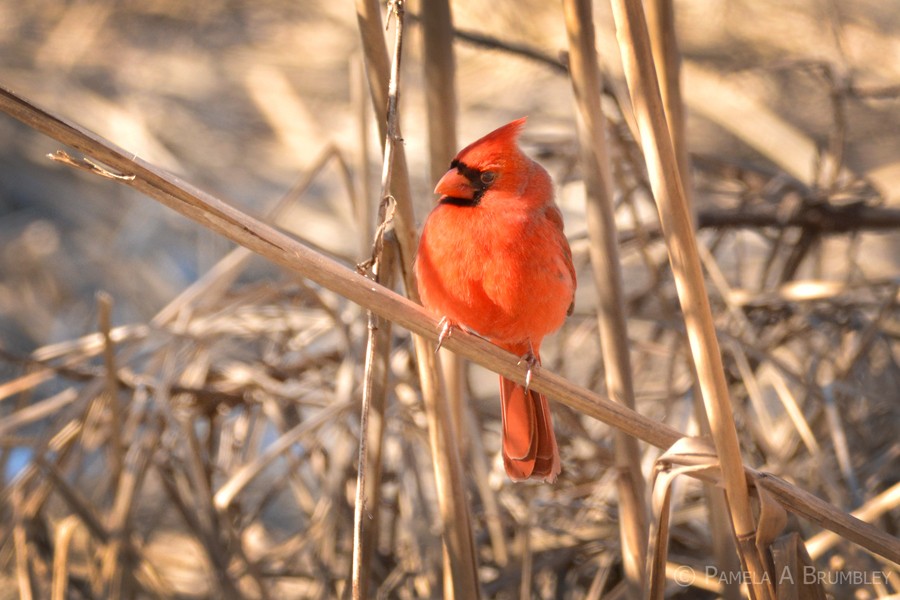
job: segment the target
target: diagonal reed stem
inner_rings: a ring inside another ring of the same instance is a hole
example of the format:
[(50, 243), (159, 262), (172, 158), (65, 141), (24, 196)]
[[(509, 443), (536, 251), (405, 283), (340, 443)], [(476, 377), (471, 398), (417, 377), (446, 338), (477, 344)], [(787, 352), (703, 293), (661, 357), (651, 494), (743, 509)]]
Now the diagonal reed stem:
[[(199, 224), (255, 252), (273, 263), (290, 270), (386, 318), (425, 339), (436, 342), (439, 330), (437, 321), (420, 306), (308, 247), (287, 235), (83, 128), (43, 109), (0, 86), (0, 109), (28, 126), (121, 172), (135, 175), (130, 179), (115, 180), (140, 192)], [(900, 540), (842, 511), (813, 495), (773, 475), (742, 467), (746, 477), (763, 487), (794, 513), (896, 563), (900, 563)], [(683, 436), (679, 431), (582, 388), (547, 370), (533, 372), (531, 387), (557, 401), (659, 448), (667, 448)], [(525, 374), (518, 357), (460, 329), (445, 341), (445, 346), (490, 370), (523, 384)]]

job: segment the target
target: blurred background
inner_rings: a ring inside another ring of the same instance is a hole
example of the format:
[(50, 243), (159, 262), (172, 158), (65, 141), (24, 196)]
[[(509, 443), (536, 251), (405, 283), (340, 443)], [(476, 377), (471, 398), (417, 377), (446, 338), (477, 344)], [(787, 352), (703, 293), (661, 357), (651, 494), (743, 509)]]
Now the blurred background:
[[(56, 444), (67, 423), (81, 423), (75, 460), (57, 463), (59, 474), (104, 514), (119, 496), (99, 465), (109, 465), (110, 417), (96, 406), (103, 380), (97, 292), (110, 294), (121, 362), (132, 378), (122, 419), (135, 444), (158, 450), (144, 465), (130, 517), (149, 579), (129, 584), (134, 594), (210, 597), (290, 593), (305, 597), (336, 597), (346, 589), (355, 445), (354, 435), (365, 321), (358, 307), (252, 258), (222, 287), (178, 304), (180, 295), (230, 252), (233, 245), (128, 188), (48, 160), (61, 145), (0, 114), (0, 381), (20, 384), (0, 400), (0, 419), (48, 399), (62, 407), (2, 425), (5, 503), (16, 488), (28, 498), (46, 477), (30, 470), (35, 454), (61, 461)], [(791, 213), (820, 206), (900, 209), (900, 14), (891, 3), (862, 0), (676, 0), (675, 5), (700, 236), (721, 276), (709, 285), (725, 339), (731, 376), (749, 463), (770, 469), (848, 511), (898, 482), (899, 330), (900, 219), (888, 209), (879, 223), (831, 234), (780, 226)], [(231, 0), (227, 2), (0, 0), (0, 84), (258, 217), (295, 190), (277, 225), (351, 267), (367, 256), (372, 222), (359, 223), (359, 203), (377, 204), (380, 146), (365, 84), (354, 5), (349, 2)], [(456, 40), (459, 147), (516, 117), (530, 116), (522, 145), (553, 174), (580, 272), (575, 315), (547, 350), (546, 363), (577, 382), (602, 392), (572, 94), (565, 68), (566, 35), (560, 5), (536, 0), (452, 1)], [(499, 509), (479, 498), (474, 513), (481, 524), (501, 518), (512, 558), (480, 536), (486, 595), (516, 598), (523, 538), (536, 556), (533, 597), (585, 597), (620, 580), (609, 428), (559, 407), (565, 474), (556, 488), (512, 487), (501, 474), (494, 374), (472, 367), (468, 386), (485, 439), (483, 451)], [(594, 2), (601, 64), (610, 86), (607, 104), (616, 181), (640, 411), (687, 431), (696, 429), (675, 297), (636, 145), (620, 109), (627, 97), (608, 3)], [(435, 536), (427, 453), (408, 336), (395, 330), (393, 412), (387, 435), (385, 513), (395, 528), (381, 539), (376, 575), (385, 597), (435, 597), (441, 556)], [(194, 459), (206, 467), (211, 493), (296, 424), (339, 404), (335, 420), (266, 468), (232, 505), (231, 541), (218, 550), (183, 513), (204, 491), (189, 469)], [(418, 3), (411, 4), (402, 74), (401, 121), (419, 224), (434, 201), (429, 175)], [(700, 566), (714, 552), (700, 487), (685, 484), (672, 552)], [(67, 515), (81, 513), (64, 494), (49, 493), (27, 513), (52, 540)], [(73, 542), (72, 597), (91, 597), (91, 541)], [(845, 544), (819, 560), (831, 568), (870, 559)], [(796, 395), (808, 430), (786, 416), (782, 384)], [(0, 577), (13, 579), (14, 562), (10, 543), (0, 546)], [(54, 553), (38, 540), (32, 549), (35, 565), (50, 565)], [(875, 597), (873, 586), (833, 590), (835, 597)], [(183, 443), (185, 415), (191, 415), (198, 445), (186, 451)], [(765, 224), (733, 223), (744, 209), (769, 215)], [(881, 525), (896, 535), (900, 513), (892, 506)], [(718, 597), (693, 588), (672, 590), (672, 597)], [(746, 365), (761, 389), (759, 398), (749, 397)], [(807, 523), (791, 522), (805, 536), (817, 531)], [(539, 523), (527, 519), (531, 506), (541, 507)], [(12, 530), (10, 511), (4, 511), (4, 534)]]
[[(0, 75), (5, 86), (253, 214), (259, 215), (281, 198), (332, 143), (352, 159), (359, 154), (360, 52), (353, 4), (318, 2), (207, 3), (199, 5), (162, 1), (140, 3), (35, 1), (27, 4), (0, 2)], [(687, 0), (675, 3), (680, 47), (684, 55), (684, 94), (688, 110), (689, 151), (700, 160), (712, 158), (784, 171), (810, 185), (817, 182), (821, 153), (840, 145), (841, 168), (869, 182), (885, 202), (897, 202), (900, 177), (897, 96), (900, 42), (894, 35), (900, 16), (880, 2)], [(0, 203), (3, 270), (0, 286), (0, 329), (7, 347), (25, 350), (93, 328), (92, 292), (104, 288), (115, 296), (118, 322), (147, 319), (226, 251), (229, 244), (128, 190), (51, 163), (44, 156), (59, 146), (8, 118), (2, 121)], [(574, 114), (569, 81), (561, 70), (507, 51), (457, 40), (460, 146), (517, 116), (530, 115), (525, 141), (552, 158), (574, 156)], [(567, 46), (560, 7), (542, 2), (496, 2), (489, 8), (465, 0), (453, 3), (455, 26), (511, 44), (526, 45), (557, 61)], [(355, 261), (360, 255), (349, 197), (337, 172), (323, 174), (281, 224), (339, 256)], [(433, 199), (427, 173), (419, 30), (412, 22), (403, 73), (402, 125), (421, 222)], [(621, 69), (608, 4), (598, 1), (595, 8), (601, 64), (619, 86)], [(898, 250), (888, 240), (867, 238), (867, 271), (889, 273)], [(372, 125), (369, 137), (369, 178), (380, 173), (377, 135)], [(581, 232), (578, 199), (566, 203), (571, 235)], [(715, 201), (700, 191), (698, 206)]]
[[(26, 4), (0, 2), (0, 74), (4, 85), (253, 214), (260, 214), (285, 194), (331, 143), (352, 157), (358, 152), (359, 46), (353, 5), (317, 1), (189, 4), (164, 1), (137, 3), (36, 1)], [(897, 97), (900, 42), (893, 34), (900, 16), (880, 2), (799, 1), (795, 2), (685, 1), (675, 3), (684, 70), (690, 151), (699, 158), (714, 157), (779, 169), (810, 184), (816, 179), (817, 151), (827, 149), (836, 135), (842, 136), (842, 167), (872, 183), (887, 202), (896, 201), (900, 174)], [(8, 118), (2, 121), (0, 200), (3, 265), (0, 292), (0, 330), (8, 347), (25, 350), (91, 328), (92, 291), (103, 288), (115, 295), (119, 322), (148, 318), (226, 250), (228, 244), (124, 188), (53, 164), (44, 157), (58, 146)], [(457, 41), (460, 146), (518, 115), (531, 116), (525, 139), (565, 154), (574, 154), (574, 114), (569, 82), (561, 71), (511, 53)], [(512, 44), (526, 44), (557, 60), (566, 46), (560, 7), (542, 2), (497, 2), (487, 9), (479, 2), (454, 2), (455, 26)], [(284, 225), (301, 219), (303, 236), (344, 257), (358, 259), (360, 249), (345, 227), (353, 227), (348, 196), (335, 172), (322, 176)], [(411, 25), (403, 78), (402, 125), (421, 220), (433, 200), (427, 175), (418, 27)], [(621, 71), (608, 5), (598, 1), (596, 6), (601, 64), (615, 78)], [(887, 242), (875, 240), (868, 267), (889, 269), (897, 252)], [(378, 139), (370, 131), (370, 176), (378, 174)], [(580, 229), (577, 217), (568, 224), (573, 234)]]

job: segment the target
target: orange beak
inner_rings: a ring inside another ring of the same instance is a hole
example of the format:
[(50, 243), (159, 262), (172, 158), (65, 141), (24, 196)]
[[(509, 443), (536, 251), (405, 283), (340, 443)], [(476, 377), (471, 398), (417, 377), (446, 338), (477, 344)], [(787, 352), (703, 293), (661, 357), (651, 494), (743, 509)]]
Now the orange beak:
[(437, 184), (434, 193), (443, 196), (465, 199), (472, 199), (474, 195), (475, 191), (468, 179), (455, 168), (452, 168), (443, 175)]

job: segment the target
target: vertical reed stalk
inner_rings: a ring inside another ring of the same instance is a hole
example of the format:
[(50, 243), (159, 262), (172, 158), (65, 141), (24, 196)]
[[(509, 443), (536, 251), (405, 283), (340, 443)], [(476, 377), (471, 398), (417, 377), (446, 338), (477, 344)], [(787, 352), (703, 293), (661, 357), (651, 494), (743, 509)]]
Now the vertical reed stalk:
[(661, 99), (643, 8), (639, 0), (611, 0), (627, 81), (638, 124), (650, 182), (657, 205), (687, 332), (689, 342), (721, 469), (732, 522), (752, 597), (760, 600), (775, 597), (762, 559), (756, 551), (754, 542), (756, 527), (751, 508), (727, 386), (688, 206), (683, 189)]
[(374, 233), (374, 222), (370, 200), (373, 194), (369, 163), (369, 148), (370, 138), (369, 129), (371, 114), (370, 104), (367, 100), (365, 68), (360, 57), (355, 56), (351, 60), (351, 68), (350, 85), (351, 103), (355, 109), (355, 116), (357, 120), (357, 145), (352, 159), (355, 163), (356, 175), (353, 195), (356, 199), (354, 214), (356, 219), (359, 233), (360, 253), (364, 253), (371, 243)]
[[(369, 336), (367, 341), (360, 423), (360, 441), (354, 515), (353, 563), (351, 577), (351, 594), (354, 599), (370, 598), (369, 584), (372, 560), (379, 539), (382, 471), (382, 450), (384, 438), (392, 323), (368, 311)], [(369, 218), (371, 214), (368, 151), (367, 103), (363, 94), (365, 85), (362, 63), (354, 61), (357, 66), (353, 71), (351, 85), (355, 102), (358, 106), (359, 142), (357, 161), (356, 204), (355, 213), (363, 247), (373, 239), (373, 225)], [(391, 290), (395, 285), (396, 255), (393, 244), (383, 244), (385, 211), (381, 209), (379, 216), (381, 243), (375, 242), (380, 251), (373, 253), (372, 278)], [(387, 196), (390, 181), (382, 182), (381, 199)]]
[[(390, 73), (391, 68), (384, 36), (384, 29), (381, 14), (381, 6), (378, 0), (356, 0), (357, 18), (359, 26), (371, 97), (381, 140), (385, 140), (388, 133), (386, 118), (388, 111), (388, 104)], [(416, 230), (404, 146), (400, 144), (395, 148), (394, 167), (394, 174), (391, 185), (391, 194), (396, 201), (396, 210), (394, 215), (393, 224), (397, 241), (400, 245), (400, 265), (403, 270), (403, 276), (408, 289), (413, 276), (406, 269), (411, 266), (415, 254)], [(396, 134), (400, 136), (399, 126)]]
[(113, 300), (111, 295), (105, 292), (98, 292), (96, 297), (98, 305), (98, 319), (99, 329), (103, 337), (104, 345), (103, 357), (106, 370), (106, 394), (110, 409), (111, 423), (107, 424), (110, 435), (110, 452), (112, 475), (111, 481), (112, 488), (116, 487), (121, 474), (125, 451), (121, 433), (123, 422), (118, 396), (119, 392), (115, 352), (115, 345), (111, 338)]
[[(624, 296), (617, 242), (617, 234), (613, 205), (613, 187), (607, 148), (604, 117), (601, 104), (602, 85), (596, 53), (591, 0), (563, 0), (568, 35), (570, 59), (570, 75), (581, 120), (581, 146), (587, 192), (586, 211), (588, 229), (591, 240), (590, 251), (598, 300), (598, 320), (607, 390), (612, 399), (634, 410), (634, 397), (625, 312)], [(617, 484), (620, 507), (620, 532), (623, 562), (630, 598), (641, 598), (644, 593), (644, 568), (648, 535), (644, 479), (641, 471), (640, 452), (636, 439), (621, 432), (615, 432), (615, 463), (618, 471)]]
[[(382, 449), (385, 425), (386, 398), (387, 394), (392, 323), (368, 311), (368, 334), (360, 424), (360, 440), (356, 492), (354, 510), (354, 533), (352, 579), (352, 599), (359, 600), (369, 597), (369, 579), (372, 557), (376, 548), (379, 534), (379, 513), (382, 472)], [(376, 282), (389, 287), (393, 285), (396, 259), (392, 244), (384, 244), (372, 268), (372, 275)]]
[[(428, 137), (430, 182), (438, 181), (451, 161), (457, 149), (456, 123), (457, 119), (457, 104), (455, 84), (455, 61), (453, 47), (453, 25), (451, 9), (448, 0), (430, 0), (421, 4), (421, 15), (424, 67), (425, 93)], [(441, 366), (443, 371), (445, 388), (453, 413), (455, 427), (461, 434), (464, 430), (462, 413), (465, 409), (463, 393), (463, 373), (466, 363), (455, 353), (443, 349), (439, 352)]]
[[(442, 391), (433, 344), (421, 336), (413, 335), (428, 426), (437, 490), (437, 499), (442, 521), (442, 530), (445, 570), (445, 597), (477, 600), (480, 596), (477, 574), (477, 560), (459, 450), (458, 437), (449, 403)], [(415, 302), (419, 301), (412, 265), (417, 244), (407, 168), (402, 145), (397, 145), (391, 189), (395, 204), (393, 233), (396, 237), (400, 253), (400, 263), (408, 297)], [(387, 54), (383, 35), (379, 3), (375, 0), (357, 0), (357, 13), (376, 114), (387, 114), (388, 97), (387, 84), (389, 80)], [(397, 14), (399, 28), (405, 7), (401, 0), (395, 0), (391, 5)], [(389, 133), (386, 126), (379, 121), (385, 140)], [(396, 140), (401, 140), (399, 128), (393, 132)]]
[(692, 214), (692, 220), (696, 224), (696, 212), (693, 202), (691, 167), (686, 140), (686, 119), (681, 90), (681, 57), (677, 41), (673, 0), (650, 0), (644, 4), (647, 8), (647, 20), (653, 56), (656, 67), (662, 100), (685, 196)]
[[(691, 215), (692, 220), (696, 225), (696, 207), (694, 202), (690, 160), (687, 148), (685, 110), (681, 90), (681, 58), (676, 35), (673, 0), (651, 0), (646, 3), (649, 34), (667, 123), (671, 137), (682, 185)], [(740, 568), (730, 540), (732, 534), (727, 505), (721, 489), (706, 484), (704, 490), (710, 515), (710, 526), (713, 539), (713, 552), (718, 566), (724, 572), (737, 572)], [(736, 600), (740, 595), (740, 584), (735, 581), (725, 581), (722, 587), (722, 595), (727, 600)], [(707, 436), (710, 432), (709, 422), (699, 398), (695, 405), (701, 430)]]
[[(369, 579), (371, 560), (377, 541), (378, 531), (377, 513), (380, 502), (381, 458), (391, 342), (392, 323), (368, 310), (368, 335), (365, 359), (365, 371), (361, 409), (357, 481), (354, 510), (354, 533), (351, 593), (354, 600), (369, 598)], [(371, 261), (371, 272), (374, 282), (393, 288), (396, 259), (393, 251), (392, 220), (395, 204), (391, 199), (392, 180), (397, 147), (400, 140), (398, 124), (399, 112), (399, 79), (403, 36), (402, 13), (398, 11), (394, 51), (388, 88), (386, 123), (386, 133), (383, 144), (384, 151), (379, 204), (379, 225), (376, 233)]]

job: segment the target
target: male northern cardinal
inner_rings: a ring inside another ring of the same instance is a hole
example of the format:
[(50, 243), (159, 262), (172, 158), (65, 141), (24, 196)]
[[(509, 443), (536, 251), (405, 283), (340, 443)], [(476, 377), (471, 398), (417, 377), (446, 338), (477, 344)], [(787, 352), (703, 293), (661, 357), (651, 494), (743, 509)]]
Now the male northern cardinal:
[[(526, 359), (531, 367), (539, 362), (539, 349), (543, 337), (559, 328), (572, 310), (576, 278), (560, 212), (554, 202), (552, 181), (546, 170), (522, 152), (516, 141), (526, 118), (521, 118), (493, 131), (460, 151), (434, 190), (441, 197), (424, 224), (415, 265), (419, 293), (424, 306), (443, 318), (444, 335), (458, 324), (493, 341), (497, 345)], [(560, 459), (547, 398), (501, 376), (502, 453), (506, 470), (512, 480), (537, 478), (553, 483), (560, 471)]]

